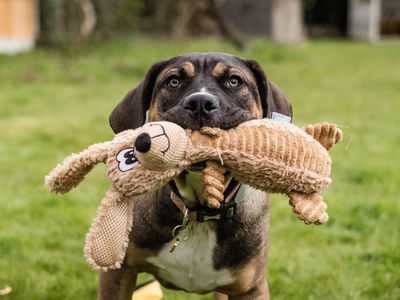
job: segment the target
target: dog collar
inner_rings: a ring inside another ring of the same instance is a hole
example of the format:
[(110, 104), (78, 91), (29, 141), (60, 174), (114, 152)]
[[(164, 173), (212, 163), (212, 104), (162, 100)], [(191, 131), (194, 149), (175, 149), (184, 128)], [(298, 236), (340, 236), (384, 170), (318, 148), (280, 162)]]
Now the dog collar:
[(188, 220), (192, 221), (203, 222), (211, 220), (226, 220), (231, 218), (236, 215), (237, 209), (237, 204), (244, 194), (245, 190), (245, 186), (236, 180), (232, 180), (232, 181), (228, 186), (224, 194), (225, 198), (221, 204), (220, 208), (217, 209), (199, 205), (191, 208), (187, 207), (174, 182), (172, 180), (168, 186), (170, 190), (170, 197), (172, 202), (181, 210), (183, 214), (187, 214)]

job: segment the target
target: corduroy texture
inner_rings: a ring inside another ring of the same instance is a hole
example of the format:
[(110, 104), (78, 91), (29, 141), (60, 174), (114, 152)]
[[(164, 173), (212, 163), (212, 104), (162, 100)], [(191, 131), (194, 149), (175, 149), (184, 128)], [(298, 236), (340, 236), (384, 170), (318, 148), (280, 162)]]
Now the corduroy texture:
[[(59, 165), (46, 177), (45, 182), (50, 191), (64, 193), (79, 184), (96, 163), (105, 162), (112, 185), (100, 206), (86, 239), (85, 255), (90, 265), (104, 271), (120, 267), (125, 255), (132, 219), (133, 196), (142, 194), (160, 187), (188, 168), (194, 163), (205, 161), (207, 166), (204, 170), (205, 196), (211, 206), (216, 208), (223, 199), (224, 173), (225, 169), (229, 171), (239, 180), (261, 190), (288, 194), (295, 213), (307, 224), (321, 224), (327, 222), (326, 205), (318, 193), (331, 182), (330, 175), (331, 160), (324, 146), (328, 149), (342, 139), (342, 132), (334, 125), (326, 123), (306, 126), (303, 130), (291, 124), (266, 119), (246, 122), (232, 129), (204, 128), (194, 132), (186, 131), (174, 123), (166, 122), (149, 123), (136, 130), (127, 130), (119, 134), (111, 141), (93, 145), (81, 153), (72, 155)], [(150, 145), (140, 145), (141, 152), (134, 148), (136, 138), (141, 134), (149, 134), (144, 140)]]
[(269, 120), (247, 122), (232, 129), (226, 130), (215, 128), (205, 128), (191, 133), (190, 138), (192, 144), (188, 151), (187, 156), (193, 161), (208, 159), (221, 160), (225, 167), (233, 173), (236, 178), (256, 188), (271, 192), (287, 193), (293, 190), (306, 193), (323, 190), (331, 181), (330, 176), (331, 159), (322, 145), (301, 129), (291, 124)]
[(319, 124), (308, 125), (302, 129), (308, 134), (314, 137), (314, 139), (318, 141), (322, 146), (328, 150), (335, 144), (342, 140), (342, 132), (339, 130), (335, 130), (330, 123), (321, 123)]
[[(309, 125), (303, 129), (298, 128), (291, 124), (278, 122), (270, 120), (257, 120), (244, 123), (235, 128), (226, 131), (216, 128), (203, 128), (199, 131), (193, 132), (190, 136), (193, 148), (189, 156), (193, 159), (206, 153), (208, 158), (219, 159), (239, 180), (256, 188), (269, 192), (287, 193), (290, 197), (290, 203), (293, 207), (293, 211), (307, 224), (322, 224), (328, 221), (327, 206), (321, 196), (316, 193), (326, 187), (330, 182), (331, 159), (324, 148), (329, 149), (342, 139), (342, 132), (333, 124), (328, 123)], [(224, 182), (215, 178), (210, 184), (213, 186), (204, 189), (212, 190)], [(218, 207), (215, 196), (207, 199), (211, 207)]]
[(323, 202), (322, 197), (316, 192), (308, 194), (299, 193), (295, 192), (289, 192), (290, 199), (289, 204), (293, 207), (293, 211), (297, 214), (299, 219), (304, 221), (307, 224), (311, 224), (313, 223), (318, 225), (323, 224), (327, 222), (329, 218), (328, 214), (326, 212), (327, 206), (325, 202)]

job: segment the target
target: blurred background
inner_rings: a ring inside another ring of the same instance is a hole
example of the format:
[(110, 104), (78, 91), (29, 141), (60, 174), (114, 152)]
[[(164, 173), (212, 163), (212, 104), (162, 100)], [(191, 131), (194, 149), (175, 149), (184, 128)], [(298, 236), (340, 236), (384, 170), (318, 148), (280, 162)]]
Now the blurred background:
[(12, 53), (33, 48), (36, 41), (41, 45), (49, 45), (56, 46), (70, 44), (80, 44), (90, 39), (100, 41), (136, 31), (178, 38), (203, 35), (217, 35), (229, 39), (239, 47), (244, 47), (244, 37), (259, 36), (279, 42), (292, 43), (299, 42), (308, 37), (337, 36), (375, 41), (383, 37), (400, 35), (400, 2), (396, 0), (203, 0), (166, 0), (162, 1), (152, 0), (7, 0), (0, 0), (0, 52)]
[[(85, 148), (91, 144), (112, 138), (113, 134), (108, 124), (108, 115), (125, 93), (139, 82), (154, 62), (190, 51), (221, 51), (258, 61), (271, 79), (286, 93), (294, 108), (294, 123), (300, 126), (310, 123), (327, 121), (337, 123), (344, 132), (344, 141), (331, 150), (333, 184), (322, 193), (328, 205), (329, 222), (322, 226), (307, 226), (298, 221), (283, 196), (272, 195), (269, 261), (266, 271), (272, 299), (400, 299), (400, 129), (400, 1), (394, 0), (72, 0), (0, 0), (0, 299), (95, 299), (97, 287), (97, 275), (86, 263), (82, 253), (84, 238), (99, 203), (109, 185), (103, 166), (97, 167), (79, 188), (64, 196), (51, 195), (43, 186), (43, 177), (67, 155)], [(195, 295), (164, 290), (165, 299), (212, 299), (211, 295)], [(152, 277), (145, 274), (138, 279), (142, 282)]]

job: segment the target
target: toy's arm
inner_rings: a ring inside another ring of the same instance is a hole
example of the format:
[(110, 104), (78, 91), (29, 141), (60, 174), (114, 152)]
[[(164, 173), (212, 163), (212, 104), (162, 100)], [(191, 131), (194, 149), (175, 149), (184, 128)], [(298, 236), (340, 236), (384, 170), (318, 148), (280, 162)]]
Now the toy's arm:
[(51, 192), (60, 193), (66, 193), (78, 185), (97, 163), (106, 162), (108, 149), (110, 142), (105, 142), (92, 145), (85, 150), (77, 154), (73, 154), (69, 156), (60, 164), (53, 169), (45, 178), (45, 184)]

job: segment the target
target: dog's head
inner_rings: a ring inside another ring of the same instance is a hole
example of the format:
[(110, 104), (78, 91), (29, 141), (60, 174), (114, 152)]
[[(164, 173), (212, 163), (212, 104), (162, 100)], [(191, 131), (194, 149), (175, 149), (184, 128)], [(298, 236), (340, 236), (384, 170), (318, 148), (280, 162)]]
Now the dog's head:
[(266, 77), (260, 66), (254, 60), (244, 60), (224, 53), (190, 53), (159, 62), (152, 66), (141, 83), (127, 94), (110, 115), (110, 124), (115, 133), (128, 129), (134, 129), (144, 124), (146, 120), (153, 121), (167, 120), (176, 123), (185, 128), (197, 129), (203, 126), (216, 127), (227, 129), (248, 120), (270, 117), (273, 111), (292, 117), (291, 105), (281, 91), (270, 81)]
[[(292, 108), (286, 97), (272, 82), (268, 80), (258, 63), (252, 60), (244, 60), (224, 53), (190, 53), (157, 63), (152, 66), (141, 83), (127, 94), (110, 115), (110, 124), (115, 133), (128, 129), (134, 129), (141, 126), (147, 121), (168, 121), (176, 123), (184, 128), (197, 129), (204, 126), (227, 129), (252, 119), (270, 118), (273, 112), (292, 117)], [(203, 204), (203, 189), (202, 180), (194, 169), (190, 172), (185, 172), (176, 178), (175, 182), (180, 192), (185, 198), (193, 203), (199, 201)], [(227, 185), (231, 178), (228, 172), (225, 176)]]

